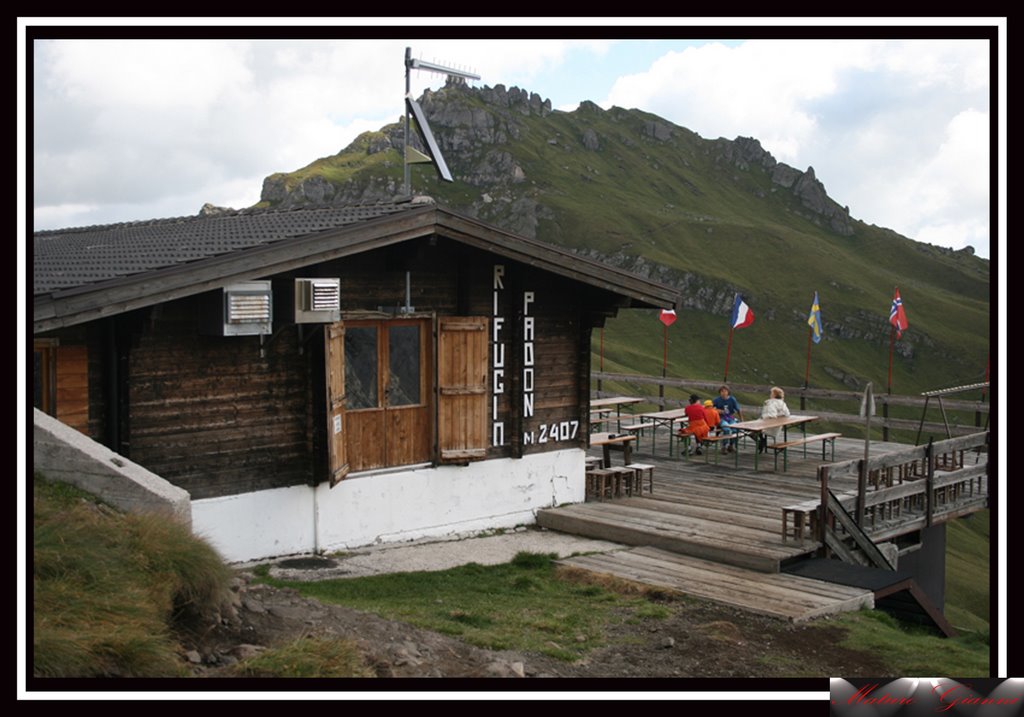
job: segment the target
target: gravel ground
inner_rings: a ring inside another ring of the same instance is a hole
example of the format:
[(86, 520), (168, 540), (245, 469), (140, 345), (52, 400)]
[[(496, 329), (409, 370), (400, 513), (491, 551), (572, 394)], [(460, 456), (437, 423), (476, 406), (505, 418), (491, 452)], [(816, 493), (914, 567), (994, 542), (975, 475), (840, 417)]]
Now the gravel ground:
[(258, 564), (272, 563), (270, 572), (274, 577), (291, 580), (319, 580), (344, 577), (361, 577), (388, 573), (443, 570), (473, 562), (484, 565), (502, 564), (511, 561), (518, 552), (555, 553), (560, 557), (566, 557), (575, 553), (605, 552), (626, 549), (630, 546), (534, 528), (519, 528), (499, 535), (441, 540), (433, 539), (361, 548), (325, 556), (291, 556), (239, 566), (243, 569)]

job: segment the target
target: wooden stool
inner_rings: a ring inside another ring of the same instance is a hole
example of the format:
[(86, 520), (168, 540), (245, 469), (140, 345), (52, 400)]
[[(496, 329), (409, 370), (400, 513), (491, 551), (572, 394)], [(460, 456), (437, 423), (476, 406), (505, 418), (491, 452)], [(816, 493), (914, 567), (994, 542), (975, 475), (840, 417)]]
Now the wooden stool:
[(601, 457), (594, 457), (586, 456), (585, 461), (586, 470), (591, 470), (599, 468), (602, 468), (603, 460)]
[(612, 496), (622, 496), (628, 491), (631, 493), (633, 481), (635, 480), (635, 471), (628, 467), (614, 467), (606, 469), (610, 474), (612, 491)]
[(649, 483), (648, 493), (653, 493), (653, 474), (654, 466), (649, 464), (637, 463), (631, 463), (625, 467), (634, 471), (634, 484), (636, 494), (643, 495), (643, 485), (645, 475), (648, 479)]
[(613, 488), (614, 486), (612, 481), (613, 473), (612, 469), (598, 468), (586, 471), (586, 484), (585, 493), (586, 497), (592, 496), (602, 501), (609, 488)]

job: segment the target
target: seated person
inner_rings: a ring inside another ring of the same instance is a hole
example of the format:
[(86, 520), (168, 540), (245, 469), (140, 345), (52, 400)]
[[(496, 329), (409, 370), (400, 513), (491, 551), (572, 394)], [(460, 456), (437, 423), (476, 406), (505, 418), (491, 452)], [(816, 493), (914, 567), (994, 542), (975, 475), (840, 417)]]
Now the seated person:
[[(723, 434), (731, 434), (737, 431), (728, 427), (732, 424), (743, 420), (739, 404), (735, 397), (731, 395), (730, 388), (726, 385), (722, 385), (719, 390), (719, 396), (713, 400), (713, 405), (718, 411), (720, 415), (720, 429)], [(737, 439), (728, 442), (726, 448), (726, 452), (732, 452), (736, 449)]]
[[(761, 419), (767, 418), (786, 417), (790, 416), (790, 411), (784, 399), (784, 392), (782, 388), (776, 386), (770, 389), (770, 398), (765, 401), (762, 408)], [(763, 430), (758, 448), (758, 452), (764, 452), (767, 447), (767, 438), (771, 437), (773, 442), (777, 442), (777, 438), (782, 431), (781, 427)]]
[(693, 455), (702, 455), (701, 446), (703, 439), (707, 437), (709, 430), (703, 405), (700, 404), (699, 398), (696, 394), (692, 394), (689, 398), (689, 403), (684, 410), (689, 424), (684, 428), (680, 428), (679, 435), (682, 436), (693, 435), (696, 440), (696, 448)]
[(709, 428), (709, 432), (720, 433), (721, 418), (718, 410), (713, 405), (712, 400), (708, 399), (703, 402), (705, 416), (705, 420)]

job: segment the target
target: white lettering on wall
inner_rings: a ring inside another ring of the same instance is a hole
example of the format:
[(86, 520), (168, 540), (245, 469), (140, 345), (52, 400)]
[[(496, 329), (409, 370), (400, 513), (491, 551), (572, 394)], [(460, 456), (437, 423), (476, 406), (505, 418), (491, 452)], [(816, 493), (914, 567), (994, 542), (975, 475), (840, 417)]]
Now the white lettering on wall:
[(504, 421), (498, 421), (498, 410), (499, 396), (505, 392), (504, 371), (505, 345), (501, 339), (504, 320), (499, 314), (499, 295), (504, 290), (503, 280), (505, 269), (504, 265), (495, 264), (493, 270), (492, 355), (492, 446), (498, 447), (504, 445), (505, 441)]
[(533, 373), (534, 359), (534, 317), (530, 315), (531, 307), (535, 299), (533, 291), (523, 291), (523, 335), (524, 339), (523, 350), (523, 415), (524, 419), (534, 417), (534, 377)]

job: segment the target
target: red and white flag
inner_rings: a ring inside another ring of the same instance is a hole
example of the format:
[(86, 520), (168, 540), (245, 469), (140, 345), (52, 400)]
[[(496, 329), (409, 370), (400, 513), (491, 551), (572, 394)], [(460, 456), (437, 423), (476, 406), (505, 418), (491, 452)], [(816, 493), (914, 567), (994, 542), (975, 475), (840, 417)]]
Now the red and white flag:
[(674, 309), (662, 309), (659, 316), (659, 320), (667, 327), (672, 325), (676, 321), (677, 317), (676, 313)]
[(908, 328), (908, 323), (903, 306), (899, 291), (897, 286), (890, 311), (889, 322), (896, 328), (896, 338), (901, 338), (902, 332)]

